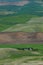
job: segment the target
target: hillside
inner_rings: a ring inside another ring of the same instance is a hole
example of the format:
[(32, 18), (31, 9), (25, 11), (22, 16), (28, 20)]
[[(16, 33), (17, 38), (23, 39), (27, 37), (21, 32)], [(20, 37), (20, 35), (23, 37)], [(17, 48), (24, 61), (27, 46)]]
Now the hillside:
[[(13, 48), (0, 48), (0, 65), (31, 65), (31, 64), (35, 65), (33, 64), (38, 65), (43, 65), (43, 50), (39, 51), (41, 50), (37, 51), (25, 50), (20, 50)], [(41, 46), (43, 47), (42, 44)], [(38, 45), (38, 47), (39, 47), (39, 46)]]
[[(17, 16), (17, 17), (15, 16), (15, 17), (2, 18), (2, 21), (5, 21), (3, 23), (1, 22), (0, 23), (2, 24), (1, 27), (2, 28), (2, 25), (4, 25), (4, 24), (6, 25), (6, 28), (3, 28), (2, 32), (15, 32), (16, 31), (17, 32), (17, 31), (23, 31), (23, 32), (43, 32), (43, 17), (38, 17), (38, 16), (27, 16), (27, 15)], [(8, 24), (9, 24), (9, 27)], [(12, 18), (10, 19), (10, 18)], [(13, 24), (15, 24), (13, 25)], [(13, 20), (12, 20), (13, 19)], [(9, 22), (8, 21), (9, 21)], [(8, 22), (8, 23), (7, 23)]]
[[(21, 0), (23, 1), (19, 0), (18, 1), (16, 0), (17, 1), (14, 0), (14, 2), (11, 0), (11, 3), (10, 0), (7, 2), (5, 1), (7, 0), (2, 0), (2, 2), (0, 2), (0, 11), (3, 11), (1, 12), (5, 11), (6, 12), (6, 11), (17, 12), (18, 16), (20, 14), (26, 14), (24, 13), (28, 14), (35, 15), (43, 16), (43, 8), (42, 3), (38, 3), (41, 1), (32, 0), (28, 1), (30, 0)], [(43, 2), (42, 0), (41, 2)], [(15, 14), (16, 14), (16, 13), (15, 12)], [(6, 14), (6, 15), (7, 15), (8, 14)]]
[[(8, 32), (9, 31), (9, 32), (13, 32), (13, 31), (24, 31), (24, 32), (29, 32), (30, 31), (30, 32), (35, 32), (37, 28), (36, 26), (38, 26), (38, 28), (39, 30), (38, 30), (38, 33), (40, 31), (40, 32), (43, 32), (43, 20), (41, 20), (41, 18), (43, 18), (43, 0), (41, 0), (40, 1), (39, 0), (37, 1), (37, 0), (22, 0), (22, 1), (21, 0), (8, 0), (8, 1), (7, 0), (0, 0), (0, 32), (3, 32), (3, 31), (5, 32), (6, 31)], [(31, 23), (30, 21), (33, 20), (33, 23)], [(41, 21), (41, 24), (38, 22)], [(39, 25), (36, 24), (37, 22)], [(34, 19), (34, 16), (36, 19)], [(37, 18), (38, 18), (38, 21)], [(33, 24), (31, 25), (31, 24)], [(32, 18), (33, 18), (33, 19)], [(39, 19), (40, 19), (40, 20)], [(34, 22), (35, 21), (35, 22)], [(27, 22), (28, 22), (28, 23)], [(29, 22), (30, 22), (30, 23)], [(31, 24), (30, 24), (31, 23)], [(40, 27), (39, 27), (40, 26)], [(17, 29), (18, 29), (18, 30)]]

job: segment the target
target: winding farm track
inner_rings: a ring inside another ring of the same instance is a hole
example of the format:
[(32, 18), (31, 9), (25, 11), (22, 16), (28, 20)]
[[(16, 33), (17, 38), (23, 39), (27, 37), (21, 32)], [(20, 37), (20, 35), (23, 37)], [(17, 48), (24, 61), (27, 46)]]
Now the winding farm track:
[(42, 43), (43, 45), (43, 33), (39, 32), (35, 33), (23, 32), (3, 32), (1, 33), (0, 31), (0, 44), (13, 44), (18, 43), (16, 44), (21, 43)]

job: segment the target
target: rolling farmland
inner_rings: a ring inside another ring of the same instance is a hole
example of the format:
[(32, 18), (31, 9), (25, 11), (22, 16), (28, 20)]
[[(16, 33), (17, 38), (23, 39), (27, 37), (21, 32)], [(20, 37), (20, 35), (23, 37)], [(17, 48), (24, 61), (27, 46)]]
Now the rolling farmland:
[[(0, 19), (1, 21), (4, 21), (4, 22), (0, 22), (1, 24), (0, 24), (1, 26), (0, 27), (1, 29), (0, 29), (0, 32), (18, 32), (18, 31), (23, 31), (23, 32), (43, 32), (43, 17), (31, 16), (28, 15), (28, 16), (26, 16), (25, 15), (23, 16), (21, 15), (21, 16), (17, 16), (17, 17), (11, 16), (10, 18), (9, 17), (5, 17), (5, 18)], [(10, 19), (11, 18), (11, 19)]]
[(43, 0), (0, 0), (0, 65), (43, 65)]
[[(0, 65), (4, 65), (2, 64), (9, 65), (19, 65), (17, 64), (22, 65), (29, 65), (27, 64), (31, 65), (34, 64), (32, 65), (36, 64), (34, 65), (41, 65), (39, 64), (43, 65), (43, 44), (0, 44)], [(28, 48), (39, 49), (35, 51), (31, 50), (25, 50), (27, 49), (23, 50), (19, 50), (16, 48)]]
[(43, 65), (43, 51), (41, 50), (42, 51), (38, 50), (40, 51), (34, 51), (26, 50), (28, 51), (24, 50), (26, 51), (20, 50), (18, 50), (14, 48), (0, 48), (0, 65), (4, 65), (2, 64), (9, 65), (19, 65), (17, 64), (22, 65), (29, 65), (27, 64), (31, 65), (34, 64), (32, 65), (36, 64), (34, 65), (41, 65), (39, 64)]
[(5, 29), (7, 29), (11, 27), (16, 25), (17, 24), (23, 24), (28, 20), (30, 20), (31, 16), (27, 15), (21, 15), (17, 16), (11, 16), (1, 17), (0, 20), (0, 32), (1, 32)]

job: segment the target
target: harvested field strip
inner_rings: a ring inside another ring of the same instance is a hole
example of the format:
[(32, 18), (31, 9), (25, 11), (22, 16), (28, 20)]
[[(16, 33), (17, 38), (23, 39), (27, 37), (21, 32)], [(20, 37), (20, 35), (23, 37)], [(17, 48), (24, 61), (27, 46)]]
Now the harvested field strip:
[(7, 44), (21, 44), (19, 43), (24, 44), (29, 43), (27, 44), (32, 43), (32, 44), (35, 43), (33, 44), (38, 43), (43, 44), (43, 33), (39, 32), (33, 32), (35, 33), (31, 32), (32, 33), (24, 32), (4, 32), (0, 33), (0, 45), (1, 43), (4, 44), (2, 43)]

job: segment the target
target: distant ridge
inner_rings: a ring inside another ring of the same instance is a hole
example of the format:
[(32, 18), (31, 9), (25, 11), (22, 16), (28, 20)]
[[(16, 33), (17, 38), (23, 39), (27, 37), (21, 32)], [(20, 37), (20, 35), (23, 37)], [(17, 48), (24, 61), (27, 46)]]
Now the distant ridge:
[(0, 2), (14, 2), (25, 1), (30, 1), (28, 0), (0, 0)]
[(6, 5), (12, 5), (21, 6), (25, 6), (23, 5), (28, 4), (28, 1), (21, 1), (17, 2), (19, 1), (12, 2), (14, 1), (10, 2), (12, 1), (9, 2), (4, 1), (0, 2), (0, 4), (1, 6)]
[(0, 0), (0, 11), (9, 11), (18, 12), (15, 14), (27, 14), (34, 15), (43, 16), (43, 0)]

